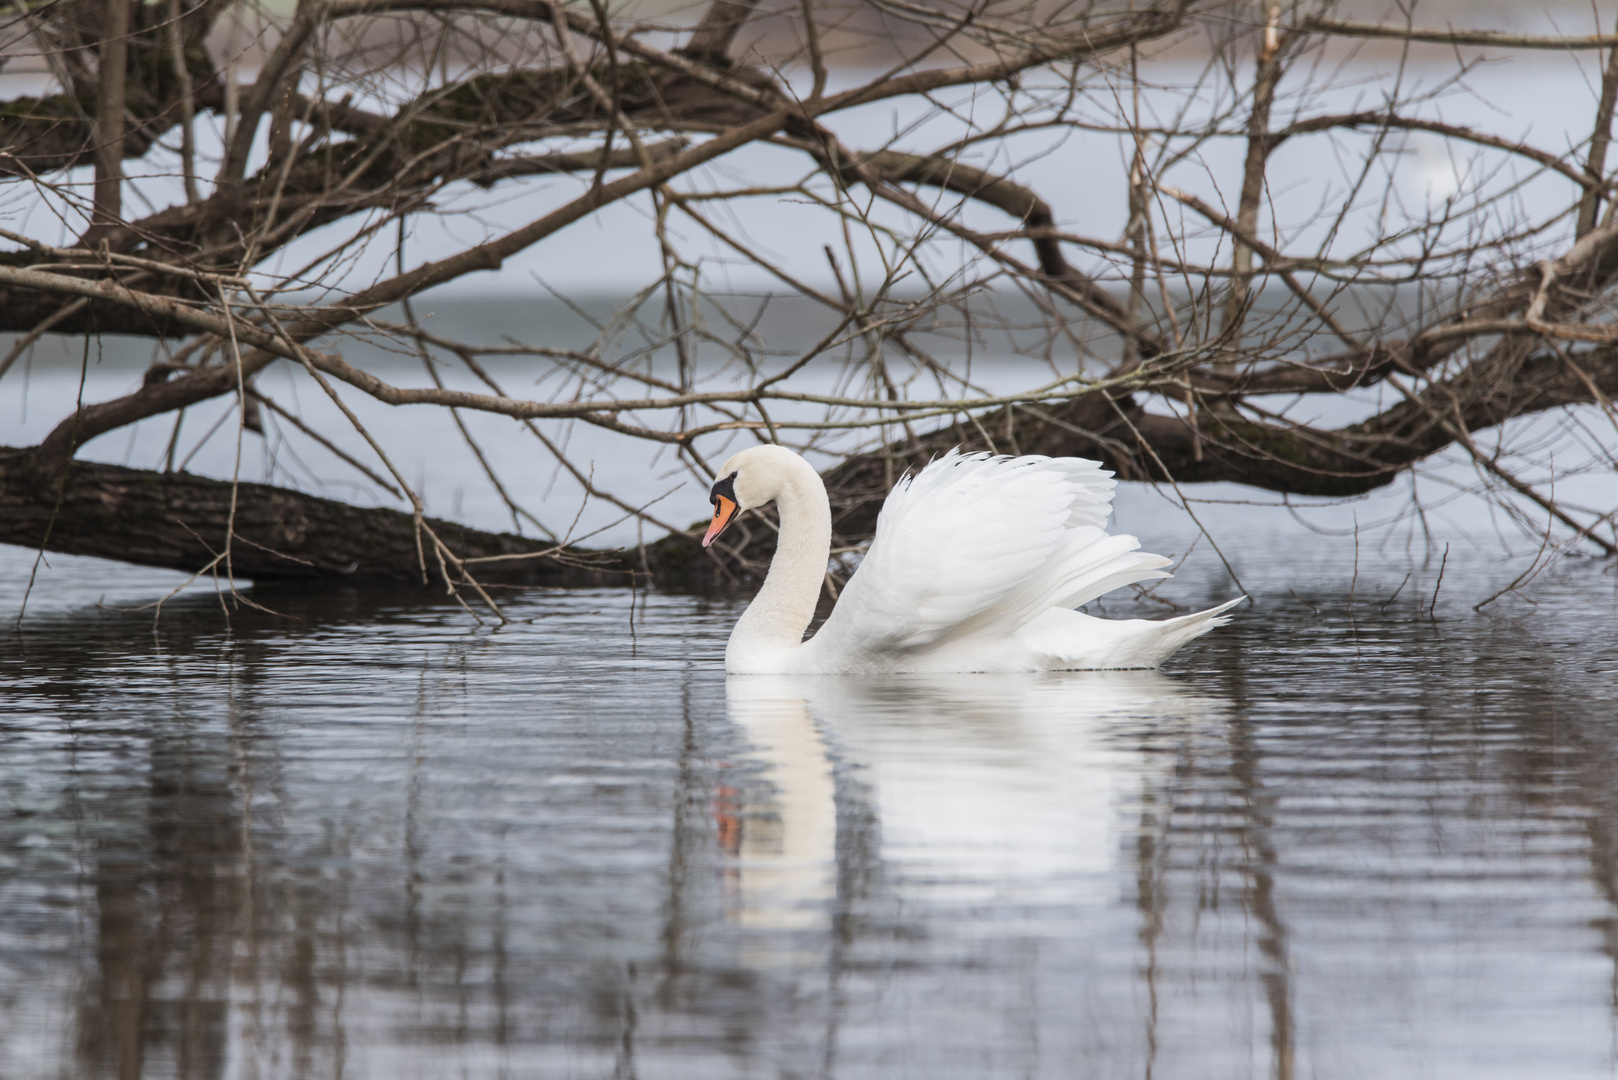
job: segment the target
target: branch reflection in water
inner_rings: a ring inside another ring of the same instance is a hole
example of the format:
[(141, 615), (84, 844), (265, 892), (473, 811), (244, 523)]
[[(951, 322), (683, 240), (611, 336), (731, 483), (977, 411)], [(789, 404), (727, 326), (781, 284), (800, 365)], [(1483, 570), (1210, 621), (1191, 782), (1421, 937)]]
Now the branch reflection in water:
[(1348, 587), (1262, 606), (1177, 660), (1172, 672), (930, 678), (725, 678), (720, 660), (736, 601), (642, 592), (631, 639), (625, 592), (528, 593), (510, 598), (513, 626), (468, 635), (458, 609), (405, 593), (254, 593), (290, 620), (242, 612), (224, 629), (214, 596), (177, 597), (154, 637), (149, 615), (83, 608), (37, 616), (0, 651), (0, 1076), (179, 1077), (814, 1076), (1268, 1078), (1432, 1075), (1610, 1077), (1618, 1028), (1617, 655), (1596, 630), (1613, 624), (1602, 567), (1573, 564), (1539, 594), (1558, 613), (1433, 620), (1423, 606), (1347, 606)]

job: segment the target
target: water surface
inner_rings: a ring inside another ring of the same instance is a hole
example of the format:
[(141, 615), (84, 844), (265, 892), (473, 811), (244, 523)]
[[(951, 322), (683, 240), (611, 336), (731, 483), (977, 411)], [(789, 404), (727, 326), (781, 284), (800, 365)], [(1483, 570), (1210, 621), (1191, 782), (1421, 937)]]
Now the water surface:
[[(1280, 589), (1307, 576), (1285, 568), (1235, 624), (1189, 647), (1161, 673), (866, 679), (725, 679), (720, 655), (740, 599), (616, 591), (523, 593), (507, 598), (510, 626), (476, 628), (456, 606), (417, 593), (252, 591), (283, 618), (239, 609), (226, 622), (211, 588), (184, 592), (153, 617), (100, 607), (166, 592), (166, 576), (57, 558), (44, 600), (0, 645), (0, 1068), (6, 1077), (905, 1077), (1613, 1077), (1618, 1067), (1618, 613), (1610, 567), (1571, 560), (1537, 581), (1530, 603), (1426, 606), (1436, 567), (1384, 607), (1391, 585)], [(8, 548), (0, 578), (12, 613), (29, 558)], [(1229, 585), (1181, 579), (1177, 600), (1214, 602)], [(1453, 564), (1444, 590), (1469, 588)]]

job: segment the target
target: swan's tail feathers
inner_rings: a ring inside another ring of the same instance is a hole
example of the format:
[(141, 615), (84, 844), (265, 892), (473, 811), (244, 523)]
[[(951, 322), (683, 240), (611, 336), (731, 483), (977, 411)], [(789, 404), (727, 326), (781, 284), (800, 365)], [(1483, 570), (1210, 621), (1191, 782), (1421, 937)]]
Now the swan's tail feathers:
[(1155, 668), (1190, 641), (1230, 622), (1233, 617), (1222, 614), (1248, 598), (1243, 595), (1208, 610), (1159, 622), (1147, 622), (1148, 626), (1161, 627), (1157, 635), (1157, 654), (1149, 666)]
[(1247, 598), (1242, 596), (1205, 611), (1166, 620), (1107, 620), (1063, 608), (1052, 608), (1023, 628), (1019, 636), (1047, 669), (1154, 669), (1189, 642), (1230, 621), (1230, 617), (1222, 614)]

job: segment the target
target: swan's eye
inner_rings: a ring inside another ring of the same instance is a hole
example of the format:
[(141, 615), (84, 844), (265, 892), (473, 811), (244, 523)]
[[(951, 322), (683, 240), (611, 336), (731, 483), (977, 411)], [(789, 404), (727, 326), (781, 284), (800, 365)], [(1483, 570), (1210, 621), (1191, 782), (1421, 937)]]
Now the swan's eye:
[(710, 500), (711, 505), (718, 506), (721, 498), (727, 499), (734, 503), (738, 502), (734, 489), (734, 482), (738, 475), (736, 471), (716, 482), (711, 489)]

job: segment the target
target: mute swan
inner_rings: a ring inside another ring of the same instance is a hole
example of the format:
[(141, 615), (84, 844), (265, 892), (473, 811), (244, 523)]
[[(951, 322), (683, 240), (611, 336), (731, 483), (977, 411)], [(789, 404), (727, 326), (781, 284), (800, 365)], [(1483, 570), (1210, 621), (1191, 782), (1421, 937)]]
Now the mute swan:
[(716, 509), (702, 546), (709, 546), (741, 512), (776, 502), (780, 518), (778, 545), (763, 585), (732, 631), (725, 655), (730, 674), (837, 674), (863, 672), (981, 672), (1155, 668), (1186, 642), (1229, 620), (1219, 616), (1242, 598), (1203, 612), (1163, 621), (1097, 619), (1070, 609), (1130, 583), (1169, 576), (1162, 556), (1139, 552), (1136, 537), (1105, 533), (1114, 483), (1098, 463), (1082, 459), (949, 453), (899, 481), (884, 503), (870, 548), (819, 632), (804, 642), (828, 565), (832, 514), (819, 474), (802, 457), (783, 447), (763, 444), (734, 454), (720, 469), (709, 499)]

